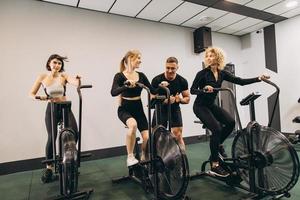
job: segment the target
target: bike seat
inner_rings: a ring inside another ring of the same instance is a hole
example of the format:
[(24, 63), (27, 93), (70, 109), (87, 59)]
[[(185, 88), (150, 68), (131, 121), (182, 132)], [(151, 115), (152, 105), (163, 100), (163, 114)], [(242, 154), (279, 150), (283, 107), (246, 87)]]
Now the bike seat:
[(250, 94), (240, 101), (240, 105), (245, 106), (243, 105), (248, 105), (251, 103), (249, 102), (254, 102), (254, 100), (256, 100), (259, 96), (260, 98), (261, 94), (257, 92), (256, 93), (252, 93)]
[(201, 120), (195, 120), (194, 123), (197, 123), (202, 124), (202, 128), (205, 129), (206, 129), (206, 127)]
[(294, 118), (293, 121), (295, 123), (300, 123), (300, 116), (298, 116)]

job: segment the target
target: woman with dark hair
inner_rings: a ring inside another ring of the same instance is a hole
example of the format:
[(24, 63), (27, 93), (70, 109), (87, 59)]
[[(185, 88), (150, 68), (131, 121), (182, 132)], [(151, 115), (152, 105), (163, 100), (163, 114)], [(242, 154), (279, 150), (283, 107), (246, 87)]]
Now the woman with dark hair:
[(126, 147), (128, 156), (127, 159), (127, 167), (132, 166), (138, 163), (138, 160), (134, 157), (133, 153), (136, 137), (136, 132), (138, 128), (143, 138), (142, 149), (142, 154), (141, 159), (143, 160), (145, 156), (144, 151), (145, 153), (146, 145), (149, 136), (147, 119), (144, 112), (141, 97), (142, 88), (136, 86), (136, 82), (141, 83), (150, 88), (150, 89), (153, 94), (153, 90), (149, 81), (145, 74), (141, 72), (136, 71), (139, 67), (141, 63), (141, 53), (136, 50), (132, 50), (127, 52), (120, 62), (120, 72), (115, 74), (111, 90), (111, 96), (120, 96), (120, 104), (118, 108), (118, 116), (121, 121), (128, 127), (128, 131), (126, 135)]
[[(50, 102), (62, 102), (66, 101), (66, 84), (69, 83), (72, 85), (77, 86), (79, 85), (79, 76), (72, 77), (64, 73), (64, 61), (67, 61), (67, 57), (63, 57), (57, 54), (52, 54), (49, 58), (46, 64), (47, 73), (40, 74), (34, 83), (32, 88), (30, 92), (30, 96), (34, 99), (42, 101), (48, 101), (45, 118), (46, 127), (48, 135), (48, 138), (46, 146), (46, 159), (52, 159), (53, 157), (52, 141), (51, 108)], [(53, 164), (47, 163), (41, 179), (43, 183), (47, 183), (53, 180)], [(54, 127), (56, 127), (58, 122), (62, 119), (62, 114), (59, 106), (55, 105), (54, 110), (55, 115), (54, 118)], [(73, 115), (72, 110), (69, 114), (69, 124), (72, 129), (78, 132), (77, 125), (74, 115)], [(46, 95), (40, 96), (36, 96), (41, 86), (42, 86)], [(55, 141), (56, 141), (57, 129), (54, 130)]]

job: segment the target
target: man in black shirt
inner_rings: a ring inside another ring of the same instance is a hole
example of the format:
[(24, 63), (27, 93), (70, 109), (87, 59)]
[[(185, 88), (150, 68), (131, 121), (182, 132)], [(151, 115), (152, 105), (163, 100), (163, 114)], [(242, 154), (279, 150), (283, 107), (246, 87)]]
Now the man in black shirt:
[[(169, 88), (170, 92), (171, 114), (171, 119), (170, 121), (172, 132), (175, 135), (178, 142), (185, 149), (185, 145), (182, 136), (182, 131), (183, 125), (181, 112), (179, 104), (188, 104), (190, 100), (190, 94), (188, 88), (188, 83), (186, 79), (176, 73), (178, 69), (178, 60), (174, 57), (169, 57), (166, 61), (165, 72), (156, 76), (152, 81), (151, 84), (157, 90), (160, 95), (164, 95), (166, 91), (159, 89), (159, 83)], [(166, 99), (163, 103), (161, 110), (161, 120), (160, 124), (161, 124), (167, 127), (168, 119), (168, 100)], [(154, 116), (152, 122), (153, 122), (152, 126), (156, 125), (156, 120)], [(154, 115), (155, 117), (155, 112)]]

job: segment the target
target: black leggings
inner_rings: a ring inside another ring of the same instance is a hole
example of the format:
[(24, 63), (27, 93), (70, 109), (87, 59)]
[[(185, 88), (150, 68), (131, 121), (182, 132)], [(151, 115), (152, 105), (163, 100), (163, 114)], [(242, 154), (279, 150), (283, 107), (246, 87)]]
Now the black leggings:
[(212, 135), (210, 139), (211, 161), (214, 162), (218, 161), (218, 155), (219, 147), (231, 133), (234, 129), (235, 123), (234, 119), (231, 117), (229, 113), (222, 108), (214, 104), (210, 104), (212, 105), (194, 105), (193, 110), (195, 114), (202, 122), (212, 133)]
[[(46, 111), (45, 119), (46, 127), (48, 135), (48, 138), (46, 146), (46, 159), (52, 159), (53, 157), (52, 138), (52, 134), (51, 115), (51, 105), (52, 104), (48, 103)], [(55, 140), (56, 142), (57, 134), (57, 125), (62, 119), (62, 110), (60, 105), (54, 104), (54, 128), (55, 126), (54, 133)], [(77, 143), (77, 138), (78, 130), (76, 120), (71, 110), (69, 113), (69, 127), (73, 130), (75, 131), (76, 135), (75, 134), (76, 141)]]

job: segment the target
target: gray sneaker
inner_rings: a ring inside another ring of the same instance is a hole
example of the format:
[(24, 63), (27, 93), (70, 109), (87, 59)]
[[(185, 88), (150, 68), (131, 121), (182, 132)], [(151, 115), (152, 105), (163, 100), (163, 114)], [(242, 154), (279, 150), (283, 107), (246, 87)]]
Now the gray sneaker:
[(225, 177), (229, 176), (229, 173), (222, 168), (222, 167), (218, 165), (219, 166), (214, 167), (213, 166), (209, 172), (211, 174), (217, 176), (222, 177), (226, 178)]

